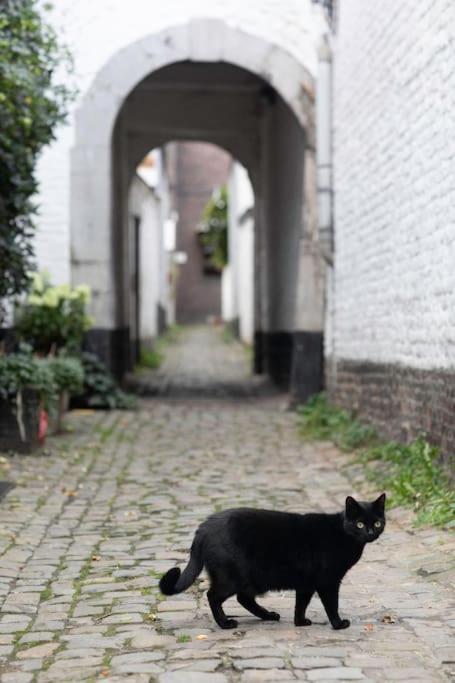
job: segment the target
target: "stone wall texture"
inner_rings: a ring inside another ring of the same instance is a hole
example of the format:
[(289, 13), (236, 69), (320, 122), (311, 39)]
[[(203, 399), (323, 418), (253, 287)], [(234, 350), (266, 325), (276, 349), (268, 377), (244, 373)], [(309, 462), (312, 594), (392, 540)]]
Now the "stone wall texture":
[(334, 117), (336, 260), (333, 335), (328, 344), (328, 354), (337, 358), (401, 364), (421, 369), (455, 368), (455, 146), (454, 123), (455, 99), (455, 3), (451, 0), (382, 0), (343, 0), (339, 5), (338, 31), (335, 38)]
[(334, 101), (335, 257), (326, 344), (328, 386), (334, 397), (372, 419), (389, 435), (407, 437), (424, 428), (447, 452), (455, 447), (453, 430), (455, 351), (455, 141), (454, 129), (455, 93), (455, 3), (451, 0), (382, 0), (341, 0), (335, 41)]

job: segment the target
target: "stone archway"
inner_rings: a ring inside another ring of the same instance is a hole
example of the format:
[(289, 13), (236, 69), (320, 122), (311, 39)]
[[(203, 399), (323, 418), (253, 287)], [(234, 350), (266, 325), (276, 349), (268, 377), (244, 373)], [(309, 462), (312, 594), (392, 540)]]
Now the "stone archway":
[[(93, 311), (98, 326), (93, 333), (98, 348), (108, 361), (121, 356), (127, 333), (125, 323), (127, 316), (121, 296), (127, 275), (119, 265), (118, 249), (122, 249), (121, 227), (123, 210), (122, 202), (129, 175), (141, 152), (172, 139), (203, 139), (228, 149), (248, 168), (259, 200), (256, 210), (256, 223), (258, 227), (257, 278), (258, 291), (256, 369), (267, 371), (285, 387), (292, 373), (302, 382), (301, 368), (295, 368), (294, 339), (302, 346), (302, 334), (311, 336), (311, 358), (304, 359), (313, 377), (302, 377), (306, 387), (318, 388), (322, 380), (322, 322), (323, 272), (318, 253), (313, 247), (316, 240), (314, 158), (314, 104), (313, 81), (307, 68), (281, 47), (217, 20), (202, 19), (168, 29), (132, 44), (115, 54), (98, 74), (76, 113), (76, 143), (72, 153), (71, 255), (73, 282), (89, 282), (94, 292)], [(163, 74), (182, 67), (202, 72), (215, 69), (229, 71), (233, 97), (239, 95), (243, 87), (257, 88), (257, 100), (249, 114), (256, 117), (253, 140), (247, 145), (248, 127), (235, 120), (231, 137), (220, 135), (220, 125), (212, 131), (206, 120), (200, 127), (194, 119), (183, 132), (161, 125), (146, 129), (147, 142), (138, 134), (135, 140), (119, 133), (140, 94), (144, 94), (148, 82), (154, 88)], [(249, 75), (251, 82), (236, 84), (232, 74), (236, 72)]]

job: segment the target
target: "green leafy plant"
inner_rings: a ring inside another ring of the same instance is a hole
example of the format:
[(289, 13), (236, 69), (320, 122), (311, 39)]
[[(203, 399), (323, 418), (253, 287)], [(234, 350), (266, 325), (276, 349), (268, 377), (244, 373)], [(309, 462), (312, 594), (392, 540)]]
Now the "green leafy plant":
[(412, 507), (417, 514), (416, 520), (418, 524), (450, 525), (455, 528), (455, 490), (450, 485), (449, 477), (439, 464), (440, 452), (438, 448), (429, 444), (422, 434), (419, 438), (408, 444), (402, 444), (394, 442), (384, 443), (368, 449), (359, 455), (359, 461), (364, 464), (368, 478), (389, 491), (391, 504)]
[(54, 379), (55, 384), (60, 393), (64, 391), (71, 395), (77, 395), (82, 393), (84, 385), (84, 370), (81, 361), (75, 357), (57, 357), (49, 359), (48, 363)]
[(216, 190), (204, 209), (202, 219), (199, 228), (200, 240), (203, 247), (204, 259), (211, 267), (217, 271), (222, 270), (228, 261), (228, 195), (226, 186), (223, 186)]
[(154, 341), (153, 348), (149, 348), (141, 349), (139, 361), (136, 371), (140, 373), (143, 369), (158, 369), (164, 361), (166, 347), (173, 344), (177, 343), (181, 333), (181, 327), (177, 325), (170, 325), (163, 334)]
[(321, 393), (309, 399), (305, 405), (298, 409), (301, 416), (301, 432), (304, 437), (311, 440), (332, 440), (343, 450), (350, 450), (375, 443), (377, 439), (375, 431), (372, 427), (359, 422), (351, 417), (348, 411), (338, 409), (328, 403), (325, 395)]
[(52, 286), (47, 273), (33, 275), (31, 289), (23, 305), (18, 307), (16, 314), (16, 327), (22, 339), (33, 346), (38, 353), (47, 354), (52, 351), (64, 349), (69, 353), (78, 353), (81, 348), (84, 335), (93, 323), (85, 311), (90, 299), (90, 289), (83, 284), (72, 289), (69, 285)]
[(139, 366), (142, 368), (154, 369), (158, 369), (163, 361), (164, 357), (160, 351), (156, 349), (141, 349), (139, 361)]
[(308, 440), (329, 440), (335, 442), (341, 449), (356, 452), (356, 459), (363, 464), (366, 477), (389, 492), (389, 505), (401, 505), (412, 507), (416, 513), (416, 523), (455, 526), (455, 492), (451, 486), (448, 475), (439, 464), (440, 454), (439, 449), (429, 444), (424, 435), (408, 444), (381, 441), (371, 426), (364, 424), (353, 418), (349, 412), (330, 405), (323, 393), (311, 399), (299, 409), (301, 434)]
[(81, 357), (84, 373), (83, 401), (90, 407), (115, 409), (131, 409), (135, 407), (136, 401), (135, 397), (122, 391), (117, 385), (115, 380), (102, 361), (95, 354), (84, 352)]
[(43, 400), (54, 398), (57, 392), (57, 388), (52, 371), (46, 361), (33, 357), (29, 348), (22, 346), (18, 352), (0, 356), (0, 397), (7, 400), (17, 398), (18, 394), (27, 389), (35, 390)]
[(69, 103), (75, 91), (66, 84), (57, 82), (57, 70), (63, 75), (61, 81), (71, 70), (71, 60), (67, 51), (60, 45), (55, 32), (45, 17), (46, 6), (38, 8), (38, 0), (3, 0), (0, 15), (0, 267), (0, 300), (16, 295), (26, 290), (33, 263), (32, 239), (35, 230), (34, 217), (36, 206), (33, 197), (37, 191), (36, 166), (41, 151), (55, 136), (56, 127), (65, 120)]

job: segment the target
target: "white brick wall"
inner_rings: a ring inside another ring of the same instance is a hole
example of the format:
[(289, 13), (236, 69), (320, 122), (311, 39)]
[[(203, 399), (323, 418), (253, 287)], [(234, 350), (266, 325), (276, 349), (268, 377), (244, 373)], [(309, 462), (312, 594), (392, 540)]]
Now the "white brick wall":
[[(194, 18), (209, 18), (222, 19), (230, 25), (240, 28), (288, 51), (311, 70), (315, 68), (315, 45), (322, 26), (320, 11), (308, 0), (176, 0), (168, 0), (162, 4), (145, 0), (57, 0), (52, 16), (59, 33), (74, 54), (77, 86), (80, 92), (75, 108), (84, 96), (99, 71), (115, 53), (130, 44), (170, 26), (180, 25)], [(61, 130), (55, 143), (44, 152), (39, 169), (41, 189), (39, 200), (40, 213), (36, 243), (36, 250), (40, 267), (48, 267), (55, 281), (66, 281), (70, 278), (69, 213), (70, 186), (69, 181), (69, 154), (74, 141), (74, 131), (71, 119), (69, 126)], [(267, 72), (266, 60), (263, 72)]]
[(455, 1), (449, 0), (341, 0), (338, 32), (335, 41), (335, 203), (336, 257), (334, 314), (328, 348), (337, 358), (401, 363), (420, 368), (455, 368)]

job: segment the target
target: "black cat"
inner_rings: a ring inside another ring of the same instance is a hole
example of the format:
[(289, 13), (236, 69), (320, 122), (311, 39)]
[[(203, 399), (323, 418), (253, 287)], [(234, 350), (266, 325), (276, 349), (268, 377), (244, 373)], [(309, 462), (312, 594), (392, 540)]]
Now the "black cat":
[(308, 626), (312, 622), (304, 616), (314, 592), (318, 593), (333, 629), (343, 629), (350, 625), (349, 620), (340, 618), (338, 611), (338, 598), (341, 581), (347, 572), (361, 557), (365, 544), (375, 540), (382, 534), (385, 524), (385, 493), (372, 503), (358, 502), (348, 495), (344, 512), (331, 514), (319, 513), (299, 514), (244, 508), (227, 510), (210, 516), (198, 529), (193, 540), (189, 562), (182, 574), (179, 568), (171, 568), (160, 580), (160, 588), (163, 594), (170, 595), (182, 592), (190, 586), (205, 566), (211, 582), (207, 596), (215, 620), (220, 627), (228, 629), (237, 627), (237, 621), (227, 618), (221, 604), (235, 594), (239, 603), (254, 615), (264, 620), (280, 620), (280, 614), (262, 608), (254, 599), (270, 590), (295, 589), (296, 597), (294, 622), (296, 626)]

